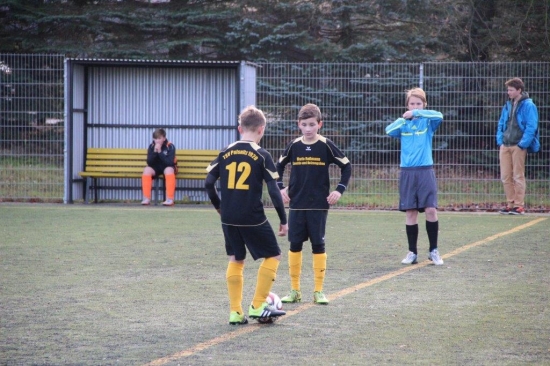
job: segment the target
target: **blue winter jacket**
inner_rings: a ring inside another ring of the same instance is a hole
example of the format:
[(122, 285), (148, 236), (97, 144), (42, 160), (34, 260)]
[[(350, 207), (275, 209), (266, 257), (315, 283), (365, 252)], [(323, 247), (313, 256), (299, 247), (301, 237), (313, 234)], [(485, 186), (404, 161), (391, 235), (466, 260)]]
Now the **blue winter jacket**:
[[(538, 127), (538, 111), (536, 106), (530, 97), (520, 102), (516, 110), (516, 118), (518, 125), (523, 132), (523, 135), (517, 146), (522, 149), (526, 149), (530, 146)], [(498, 123), (496, 138), (496, 142), (498, 146), (503, 145), (503, 140), (504, 132), (507, 128), (508, 121), (512, 110), (512, 101), (507, 101), (502, 110), (500, 119)]]
[(403, 118), (399, 118), (394, 122), (386, 127), (386, 132), (390, 137), (401, 139), (401, 158), (400, 167), (420, 167), (433, 165), (432, 148), (432, 138), (436, 130), (442, 122), (443, 116), (440, 112), (431, 110), (413, 110), (413, 119), (408, 120)]

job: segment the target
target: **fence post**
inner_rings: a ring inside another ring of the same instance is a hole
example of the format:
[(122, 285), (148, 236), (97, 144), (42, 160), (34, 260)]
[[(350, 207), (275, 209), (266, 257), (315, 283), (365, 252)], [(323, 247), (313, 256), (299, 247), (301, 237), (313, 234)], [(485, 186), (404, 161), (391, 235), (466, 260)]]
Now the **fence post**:
[(419, 71), (419, 87), (423, 89), (423, 83), (424, 75), (423, 73), (424, 69), (423, 64), (420, 64)]

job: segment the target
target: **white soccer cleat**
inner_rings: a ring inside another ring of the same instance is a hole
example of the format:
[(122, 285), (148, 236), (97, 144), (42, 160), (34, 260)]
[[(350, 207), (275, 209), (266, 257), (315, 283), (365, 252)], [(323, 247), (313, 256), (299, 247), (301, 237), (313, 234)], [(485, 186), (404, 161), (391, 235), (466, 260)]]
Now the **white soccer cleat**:
[(417, 254), (415, 254), (412, 252), (408, 252), (406, 257), (403, 259), (401, 263), (404, 264), (413, 264), (417, 263)]
[(438, 265), (443, 265), (444, 263), (437, 249), (435, 249), (430, 252), (429, 257), (430, 260), (433, 261), (433, 264)]

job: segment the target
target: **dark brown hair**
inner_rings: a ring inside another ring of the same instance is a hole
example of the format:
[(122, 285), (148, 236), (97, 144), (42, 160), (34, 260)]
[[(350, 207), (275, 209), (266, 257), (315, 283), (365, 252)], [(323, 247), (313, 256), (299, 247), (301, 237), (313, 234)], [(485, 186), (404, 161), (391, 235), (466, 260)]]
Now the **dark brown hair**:
[(519, 78), (516, 77), (506, 81), (505, 86), (514, 88), (518, 90), (525, 91), (525, 87), (523, 81)]
[(166, 133), (164, 129), (160, 128), (157, 128), (153, 133), (153, 139), (157, 139), (162, 137), (166, 138)]
[(298, 116), (298, 121), (315, 117), (317, 121), (318, 122), (322, 121), (322, 115), (320, 110), (318, 106), (310, 103), (305, 105), (300, 109)]

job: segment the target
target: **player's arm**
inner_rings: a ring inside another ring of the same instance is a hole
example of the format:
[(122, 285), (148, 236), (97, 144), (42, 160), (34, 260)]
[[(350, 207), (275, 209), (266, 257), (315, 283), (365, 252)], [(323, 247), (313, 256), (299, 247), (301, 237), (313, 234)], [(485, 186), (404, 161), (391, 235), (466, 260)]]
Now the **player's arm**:
[(412, 113), (414, 117), (423, 117), (432, 120), (440, 120), (444, 119), (442, 113), (434, 110), (427, 110), (423, 109), (419, 110), (420, 109), (413, 109)]
[(348, 163), (342, 166), (340, 166), (341, 174), (340, 182), (338, 184), (336, 188), (336, 191), (341, 192), (339, 193), (343, 194), (345, 190), (346, 190), (350, 180), (352, 172), (352, 167), (350, 162), (348, 162)]
[(150, 144), (147, 151), (147, 165), (149, 166), (153, 166), (155, 160), (155, 156), (158, 154), (154, 152), (154, 143), (152, 144)]
[(497, 146), (501, 146), (503, 143), (503, 139), (505, 127), (508, 120), (509, 114), (508, 103), (506, 103), (503, 107), (499, 121), (497, 126), (496, 141)]
[(275, 180), (272, 180), (267, 183), (268, 192), (272, 201), (274, 207), (279, 217), (280, 221), (279, 235), (282, 236), (286, 234), (288, 230), (287, 217), (281, 193)]
[(283, 177), (286, 166), (290, 161), (291, 157), (290, 156), (291, 151), (292, 143), (285, 148), (285, 150), (277, 162), (276, 167), (277, 172), (279, 177), (277, 179), (277, 183), (279, 191), (280, 190), (282, 197), (284, 203), (289, 203), (290, 199), (288, 195), (288, 189), (284, 186), (283, 181)]
[(166, 146), (167, 152), (166, 154), (162, 153), (159, 153), (158, 155), (162, 161), (165, 166), (173, 166), (174, 164), (176, 154), (176, 150), (174, 145), (170, 143), (170, 144)]
[(523, 132), (523, 136), (518, 145), (521, 149), (525, 149), (530, 146), (531, 142), (535, 138), (536, 132), (538, 128), (538, 111), (534, 103), (525, 103), (528, 102), (524, 100), (521, 113), (524, 113), (525, 127)]
[(418, 117), (425, 118), (429, 120), (429, 125), (433, 132), (434, 131), (435, 131), (442, 122), (443, 121), (443, 117), (442, 113), (434, 110), (418, 110), (416, 109), (412, 111), (414, 117)]
[(407, 121), (403, 118), (399, 118), (391, 124), (387, 126), (385, 130), (386, 134), (392, 137), (396, 138), (400, 138), (401, 134), (401, 128), (406, 122)]
[(327, 202), (331, 205), (336, 204), (343, 194), (346, 189), (350, 179), (352, 170), (350, 162), (347, 164), (341, 167), (341, 179), (337, 186), (335, 190), (331, 192), (327, 198)]
[(218, 195), (217, 188), (216, 190), (215, 184), (217, 180), (216, 176), (212, 174), (208, 174), (205, 180), (205, 188), (211, 202), (218, 212), (220, 212), (220, 209), (221, 201)]
[(278, 187), (279, 185), (279, 189), (283, 189), (285, 188), (283, 184), (283, 177), (286, 166), (290, 160), (290, 158), (288, 154), (289, 152), (289, 147), (286, 148), (284, 152), (280, 157), (276, 164), (276, 168), (278, 175), (277, 182), (276, 180)]

